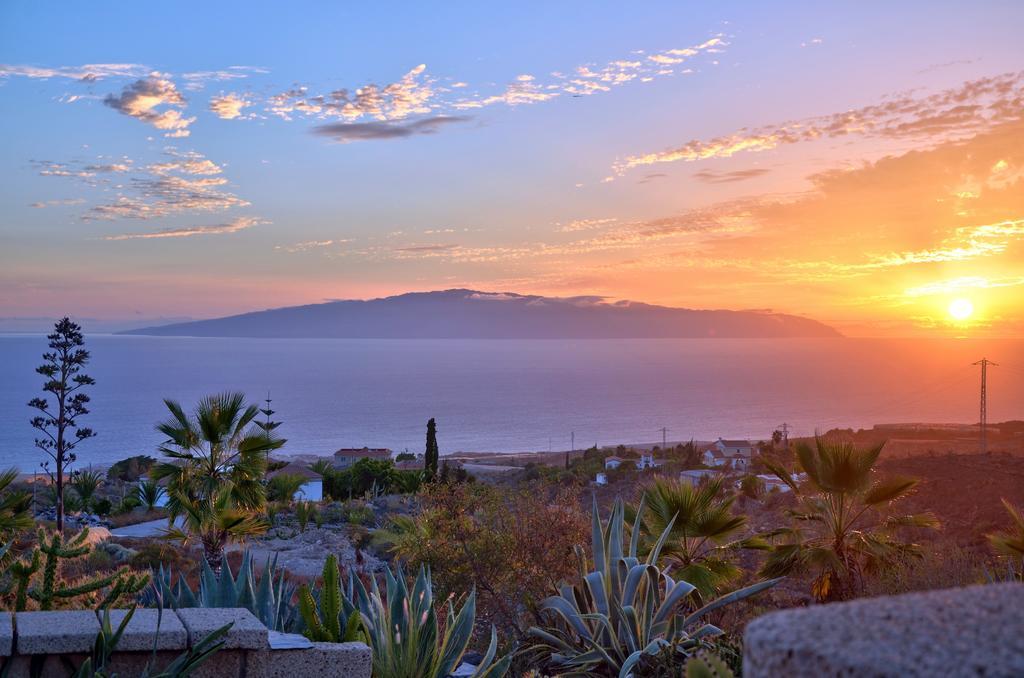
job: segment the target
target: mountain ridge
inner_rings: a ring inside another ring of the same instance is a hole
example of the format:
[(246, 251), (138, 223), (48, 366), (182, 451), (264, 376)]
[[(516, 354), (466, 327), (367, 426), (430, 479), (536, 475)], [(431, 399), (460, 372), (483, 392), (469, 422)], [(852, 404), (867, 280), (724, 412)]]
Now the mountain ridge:
[(459, 288), (438, 291), (416, 292), (367, 300), (341, 300), (249, 312), (226, 317), (126, 330), (117, 334), (251, 338), (358, 338), (379, 339), (402, 338), (457, 339), (462, 338), (517, 339), (696, 338), (763, 338), (840, 337), (840, 332), (818, 321), (800, 316), (763, 311), (703, 310), (669, 307), (630, 301), (609, 302), (598, 296), (550, 297)]

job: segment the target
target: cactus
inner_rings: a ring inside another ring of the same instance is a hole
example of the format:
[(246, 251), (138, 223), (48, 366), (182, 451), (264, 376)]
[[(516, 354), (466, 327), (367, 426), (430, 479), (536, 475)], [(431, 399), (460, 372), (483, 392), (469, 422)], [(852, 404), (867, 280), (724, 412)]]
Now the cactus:
[(211, 568), (207, 562), (203, 560), (198, 595), (189, 587), (183, 576), (178, 576), (172, 587), (172, 572), (161, 565), (154, 575), (153, 586), (143, 595), (142, 603), (153, 608), (159, 600), (166, 601), (172, 609), (196, 607), (207, 608), (228, 608), (243, 607), (248, 609), (270, 629), (283, 632), (291, 630), (297, 618), (295, 606), (291, 602), (295, 592), (295, 586), (286, 581), (284, 570), (277, 567), (277, 557), (268, 558), (261, 574), (257, 579), (251, 553), (246, 549), (236, 577), (232, 573), (230, 567), (224, 566), (219, 577)]
[(734, 678), (734, 674), (722, 659), (711, 654), (692, 658), (686, 663), (686, 678)]
[(321, 588), (317, 600), (307, 585), (303, 585), (299, 591), (299, 610), (304, 627), (303, 634), (315, 642), (350, 642), (357, 641), (368, 643), (369, 640), (362, 625), (360, 615), (351, 602), (351, 588), (348, 596), (343, 595), (341, 590), (337, 557), (332, 553), (326, 560), (324, 565)]
[[(94, 548), (86, 540), (89, 529), (85, 528), (67, 542), (59, 532), (48, 535), (42, 527), (37, 534), (38, 543), (27, 560), (21, 560), (11, 565), (10, 570), (16, 586), (15, 611), (25, 611), (29, 597), (38, 604), (40, 610), (51, 610), (56, 603), (101, 592), (104, 588), (108, 590), (98, 607), (112, 605), (121, 598), (136, 594), (144, 588), (149, 580), (149, 575), (141, 575), (132, 572), (126, 567), (119, 568), (111, 574), (83, 580), (73, 585), (62, 578), (62, 561), (86, 557)], [(41, 570), (43, 580), (32, 587), (32, 581)]]

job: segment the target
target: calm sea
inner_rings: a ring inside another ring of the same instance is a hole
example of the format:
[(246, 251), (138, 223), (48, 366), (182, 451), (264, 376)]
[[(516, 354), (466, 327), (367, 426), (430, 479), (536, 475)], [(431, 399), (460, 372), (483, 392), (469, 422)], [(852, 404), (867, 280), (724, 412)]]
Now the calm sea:
[[(255, 402), (270, 391), (288, 453), (328, 454), (340, 447), (378, 446), (422, 452), (427, 418), (437, 418), (441, 452), (567, 450), (574, 431), (576, 447), (661, 440), (660, 427), (668, 427), (669, 440), (739, 437), (766, 438), (783, 421), (798, 435), (833, 427), (862, 427), (894, 421), (977, 422), (979, 373), (971, 363), (985, 356), (1002, 364), (989, 372), (989, 421), (1024, 417), (1024, 340), (507, 340), (304, 340), (125, 337), (93, 335), (86, 339), (93, 356), (88, 371), (98, 382), (91, 390), (92, 412), (82, 419), (100, 434), (78, 447), (80, 463), (108, 463), (134, 454), (153, 453), (162, 439), (153, 426), (166, 417), (164, 397), (191, 404), (208, 393), (241, 389)], [(46, 347), (43, 336), (0, 336), (0, 465), (34, 470), (42, 456), (34, 448), (28, 400), (38, 394), (43, 380), (33, 371)]]

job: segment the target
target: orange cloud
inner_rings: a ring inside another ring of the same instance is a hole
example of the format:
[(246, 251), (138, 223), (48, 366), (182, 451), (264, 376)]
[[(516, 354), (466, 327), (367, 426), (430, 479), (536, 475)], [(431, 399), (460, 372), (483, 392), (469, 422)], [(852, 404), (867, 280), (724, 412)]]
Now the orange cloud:
[(672, 149), (629, 156), (613, 165), (613, 173), (619, 177), (634, 168), (662, 163), (691, 162), (713, 158), (727, 158), (742, 153), (766, 151), (782, 145), (855, 135), (888, 138), (924, 138), (931, 142), (978, 133), (1001, 123), (1021, 119), (1020, 105), (1024, 94), (1024, 71), (969, 81), (960, 86), (925, 97), (916, 97), (910, 94), (891, 97), (882, 103), (828, 115), (770, 125), (751, 130), (746, 129), (708, 140), (695, 139)]

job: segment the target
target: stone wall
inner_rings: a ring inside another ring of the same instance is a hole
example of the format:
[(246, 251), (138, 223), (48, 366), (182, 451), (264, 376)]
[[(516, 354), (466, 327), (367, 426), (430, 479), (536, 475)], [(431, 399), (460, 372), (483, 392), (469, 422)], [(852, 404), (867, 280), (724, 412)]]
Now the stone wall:
[[(114, 654), (112, 670), (123, 676), (139, 675), (152, 658), (156, 641), (155, 669), (160, 670), (211, 632), (229, 623), (234, 623), (224, 640), (224, 646), (193, 674), (198, 678), (265, 678), (307, 676), (325, 676), (343, 678), (369, 678), (371, 671), (371, 649), (362, 643), (312, 643), (302, 636), (270, 632), (249, 610), (192, 608), (163, 612), (157, 635), (158, 610), (138, 609), (127, 626)], [(100, 628), (100, 617), (93, 611), (0, 612), (0, 658), (10, 665), (10, 678), (28, 676), (33, 657), (45, 662), (43, 675), (66, 675), (62, 657), (77, 667), (90, 655)], [(112, 610), (111, 625), (116, 630), (127, 610)]]
[(1024, 583), (1006, 583), (866, 599), (779, 611), (757, 618), (749, 624), (744, 635), (744, 677), (763, 678), (782, 676), (809, 676), (906, 677), (960, 676), (1013, 677), (1024, 676)]

